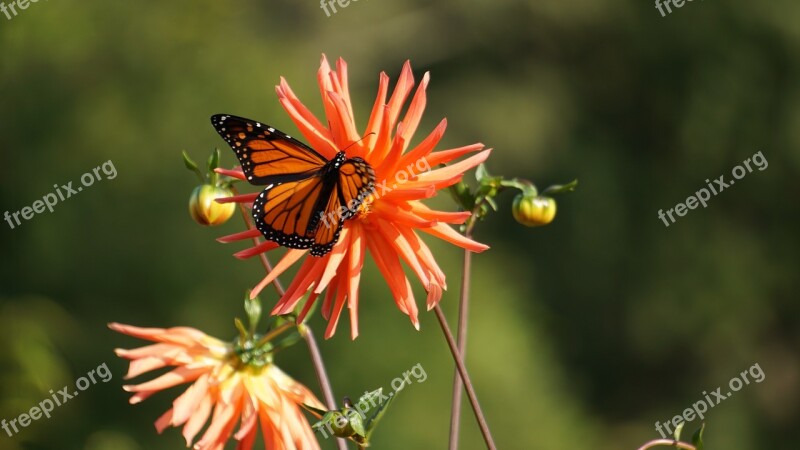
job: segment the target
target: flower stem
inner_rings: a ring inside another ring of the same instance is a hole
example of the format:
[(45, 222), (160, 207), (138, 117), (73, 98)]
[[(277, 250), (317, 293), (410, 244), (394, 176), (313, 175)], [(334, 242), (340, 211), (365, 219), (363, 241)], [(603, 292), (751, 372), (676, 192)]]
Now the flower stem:
[[(327, 373), (326, 368), (313, 333), (311, 329), (303, 324), (299, 324), (298, 329), (308, 347), (313, 365), (328, 409), (333, 410), (337, 409), (335, 398)], [(248, 229), (254, 229), (251, 219), (243, 205), (239, 203), (240, 210), (242, 214), (244, 221)], [(272, 270), (272, 266), (268, 258), (264, 253), (260, 253), (260, 259), (268, 275)], [(283, 297), (285, 290), (277, 276), (271, 284), (273, 284), (279, 296)], [(347, 450), (347, 444), (345, 440), (341, 438), (337, 438), (337, 446), (339, 450)], [(253, 241), (256, 246), (261, 243), (260, 237), (254, 237)], [(234, 188), (233, 190), (235, 196), (237, 193)]]
[[(469, 250), (465, 250), (464, 253), (461, 289), (459, 307), (457, 333), (457, 345), (458, 351), (462, 358), (465, 358), (469, 303), (471, 262), (472, 254)], [(456, 369), (454, 375), (452, 400), (449, 445), (449, 450), (457, 450), (459, 441), (459, 437), (463, 383), (458, 371)], [(475, 222), (470, 218), (465, 231), (465, 237), (471, 238), (473, 226)]]
[(270, 331), (260, 339), (256, 346), (258, 348), (269, 342), (290, 328), (297, 325), (291, 322), (287, 322)]
[(435, 313), (445, 336), (459, 373), (467, 393), (468, 398), (470, 402), (488, 450), (496, 450), (496, 446), (494, 442), (480, 406), (468, 373), (464, 364), (444, 315), (438, 303), (434, 308)]
[(687, 443), (681, 442), (676, 440), (664, 439), (657, 439), (646, 443), (642, 446), (636, 450), (646, 450), (660, 446), (667, 446), (674, 447), (686, 450), (696, 450), (696, 447)]

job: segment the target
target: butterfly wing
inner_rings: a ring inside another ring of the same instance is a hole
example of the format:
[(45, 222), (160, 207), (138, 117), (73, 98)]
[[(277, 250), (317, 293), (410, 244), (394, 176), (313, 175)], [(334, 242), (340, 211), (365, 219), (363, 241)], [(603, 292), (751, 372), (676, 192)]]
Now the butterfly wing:
[[(252, 213), (257, 229), (268, 239), (288, 248), (304, 249), (312, 247), (316, 242), (314, 234), (315, 218), (320, 200), (329, 198), (333, 187), (323, 176), (317, 175), (300, 180), (268, 185), (256, 199), (253, 205)], [(338, 229), (334, 240), (338, 238)]]
[(301, 142), (268, 125), (253, 120), (226, 114), (218, 114), (211, 117), (211, 122), (215, 129), (234, 151), (250, 184), (261, 185), (292, 181), (314, 176), (329, 162), (318, 153)]
[[(352, 217), (357, 213), (365, 199), (374, 192), (374, 171), (365, 161), (359, 158), (352, 158), (339, 164), (338, 171), (331, 174), (328, 182), (332, 184), (331, 189), (325, 198), (325, 202), (319, 205), (316, 213), (318, 218), (314, 235), (314, 243), (311, 248), (311, 254), (317, 256), (323, 255), (330, 251), (338, 240), (344, 221)], [(344, 159), (342, 153), (336, 157)]]
[(346, 161), (339, 167), (338, 186), (338, 192), (341, 205), (347, 208), (342, 219), (348, 219), (354, 216), (358, 211), (365, 199), (375, 191), (375, 184), (374, 186), (375, 175), (373, 170), (362, 158), (353, 158)]
[(268, 239), (286, 247), (300, 249), (311, 248), (311, 255), (321, 256), (329, 252), (338, 240), (344, 221), (355, 215), (366, 197), (374, 192), (374, 171), (362, 158), (345, 159), (343, 151), (330, 162), (305, 144), (265, 124), (248, 119), (225, 114), (211, 116), (212, 125), (234, 151), (249, 182), (255, 185), (267, 185), (253, 204), (252, 213), (258, 230)]

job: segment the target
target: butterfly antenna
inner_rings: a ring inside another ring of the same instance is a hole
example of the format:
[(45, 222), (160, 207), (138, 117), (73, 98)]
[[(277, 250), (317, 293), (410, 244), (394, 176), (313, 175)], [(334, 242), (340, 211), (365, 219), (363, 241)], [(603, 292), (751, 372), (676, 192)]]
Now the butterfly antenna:
[(375, 132), (371, 132), (367, 134), (360, 139), (351, 143), (344, 149), (340, 151), (345, 151), (349, 148), (365, 139), (369, 136), (377, 134)]

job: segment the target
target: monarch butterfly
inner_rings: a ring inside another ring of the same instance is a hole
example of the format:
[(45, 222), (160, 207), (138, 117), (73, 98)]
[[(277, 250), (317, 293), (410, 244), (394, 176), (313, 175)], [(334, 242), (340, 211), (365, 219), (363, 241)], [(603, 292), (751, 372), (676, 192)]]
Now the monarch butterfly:
[(257, 229), (268, 239), (288, 248), (303, 249), (311, 248), (311, 256), (321, 256), (329, 252), (338, 240), (344, 221), (354, 216), (358, 211), (364, 199), (374, 192), (375, 174), (370, 165), (360, 157), (347, 158), (344, 151), (339, 151), (333, 159), (328, 160), (305, 144), (268, 125), (252, 120), (226, 114), (218, 114), (211, 117), (213, 127), (235, 152), (248, 182), (254, 185), (267, 185), (253, 203), (252, 213)]

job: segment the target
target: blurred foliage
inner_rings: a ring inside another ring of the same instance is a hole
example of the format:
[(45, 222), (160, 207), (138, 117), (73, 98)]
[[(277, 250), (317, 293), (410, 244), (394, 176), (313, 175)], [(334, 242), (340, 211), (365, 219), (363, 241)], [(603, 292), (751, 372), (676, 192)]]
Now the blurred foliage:
[[(519, 227), (510, 214), (512, 196), (500, 197), (500, 212), (478, 225), (475, 237), (493, 247), (474, 259), (474, 290), (467, 360), (500, 449), (629, 449), (657, 436), (652, 425), (679, 413), (701, 395), (758, 362), (767, 376), (709, 412), (705, 441), (714, 449), (794, 449), (800, 441), (800, 338), (798, 202), (793, 198), (800, 173), (800, 3), (787, 0), (688, 3), (662, 19), (651, 2), (554, 0), (360, 1), (327, 18), (316, 2), (217, 2), (212, 1), (130, 2), (90, 0), (83, 2), (39, 2), (8, 21), (0, 14), (0, 148), (0, 198), (3, 210), (16, 211), (104, 162), (112, 159), (120, 176), (95, 185), (16, 228), (0, 227), (3, 255), (0, 276), (0, 377), (0, 418), (11, 419), (104, 361), (115, 376), (55, 410), (51, 419), (35, 421), (12, 438), (0, 431), (0, 449), (174, 449), (184, 445), (177, 429), (158, 437), (152, 423), (175, 399), (167, 392), (130, 407), (120, 386), (127, 366), (111, 350), (139, 344), (105, 329), (110, 320), (145, 326), (189, 325), (231, 339), (231, 319), (241, 311), (241, 292), (263, 276), (259, 264), (230, 257), (242, 246), (217, 244), (213, 238), (242, 229), (237, 219), (213, 230), (195, 225), (185, 208), (196, 178), (183, 167), (180, 150), (201, 155), (222, 144), (207, 118), (222, 111), (266, 121), (289, 132), (294, 129), (272, 90), (282, 75), (313, 111), (321, 112), (315, 74), (321, 52), (348, 59), (357, 122), (365, 124), (382, 69), (395, 79), (404, 60), (411, 59), (417, 78), (431, 70), (428, 107), (420, 135), (447, 115), (450, 124), (442, 149), (480, 141), (496, 149), (487, 166), (493, 174), (525, 177), (542, 186), (578, 177), (580, 191), (559, 199), (559, 216), (546, 228)], [(372, 440), (376, 449), (443, 448), (447, 439), (453, 365), (434, 318), (426, 314), (417, 333), (394, 305), (376, 269), (369, 263), (362, 281), (361, 336), (353, 343), (344, 332), (321, 344), (338, 397), (384, 388), (406, 368), (421, 362), (429, 379), (406, 389)], [(668, 228), (656, 216), (761, 149), (770, 163)], [(442, 305), (455, 317), (461, 255), (453, 246), (431, 243), (451, 283)], [(304, 347), (278, 354), (278, 364), (318, 392)], [(473, 417), (465, 408), (463, 449), (483, 448)], [(434, 203), (453, 208), (452, 200), (441, 195)], [(265, 306), (275, 301), (274, 292), (264, 291)], [(232, 155), (223, 153), (223, 165), (232, 166)]]

